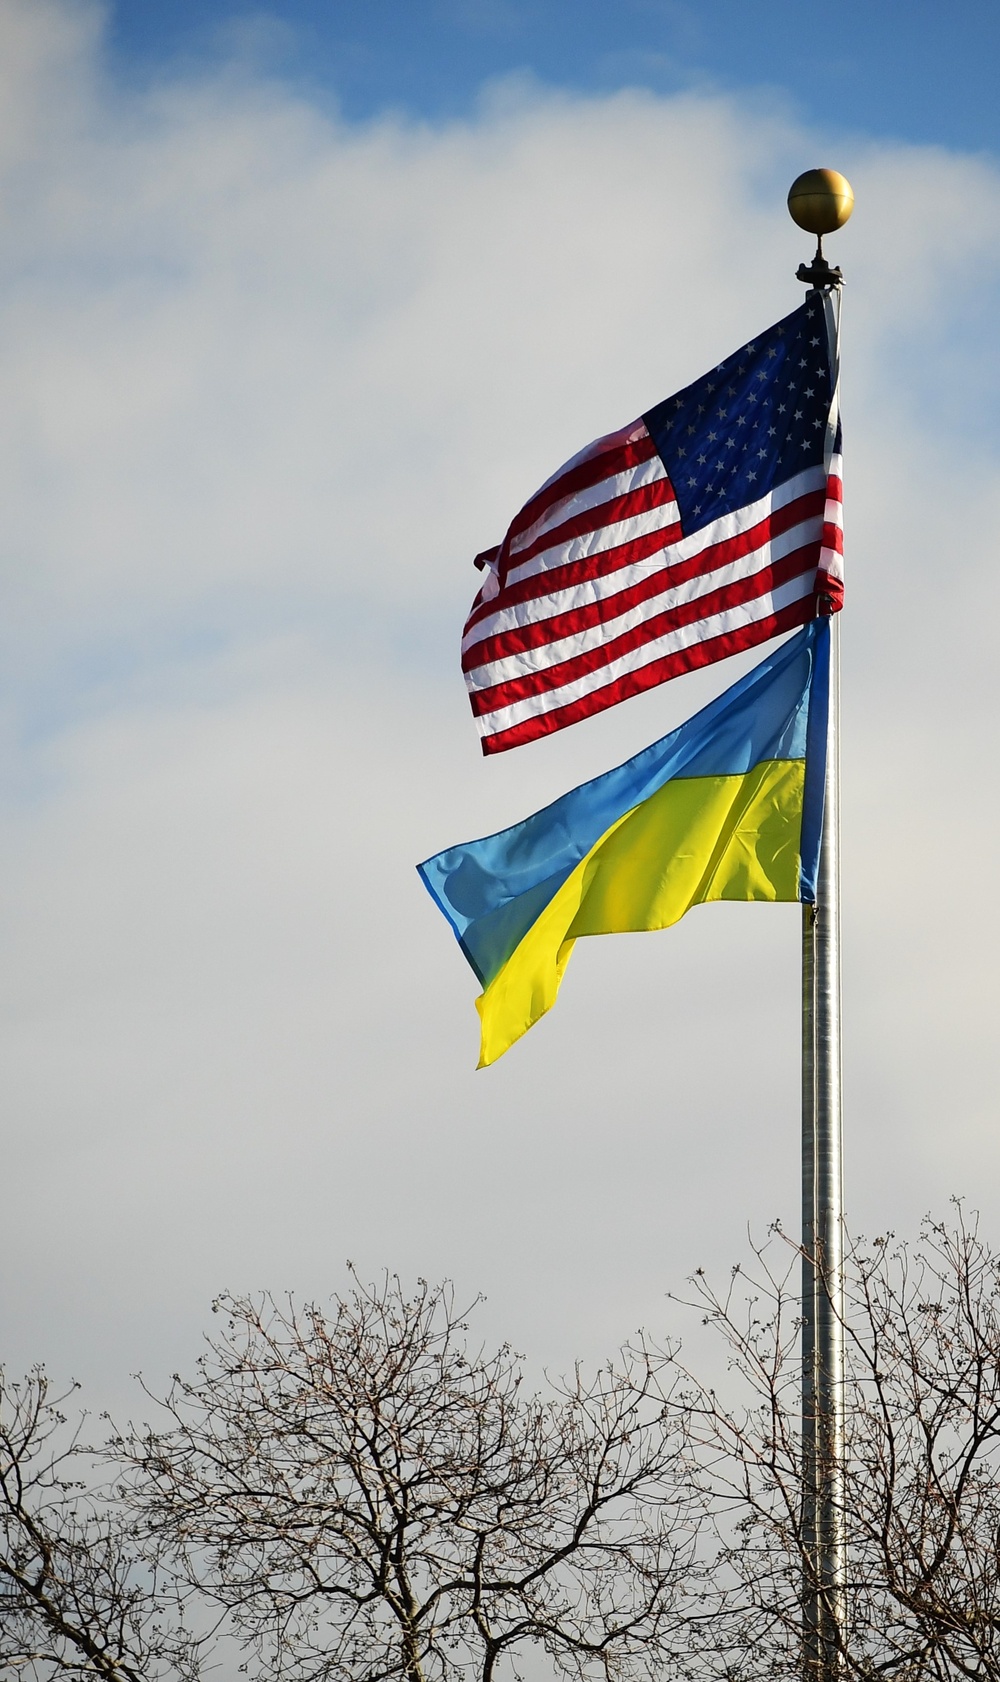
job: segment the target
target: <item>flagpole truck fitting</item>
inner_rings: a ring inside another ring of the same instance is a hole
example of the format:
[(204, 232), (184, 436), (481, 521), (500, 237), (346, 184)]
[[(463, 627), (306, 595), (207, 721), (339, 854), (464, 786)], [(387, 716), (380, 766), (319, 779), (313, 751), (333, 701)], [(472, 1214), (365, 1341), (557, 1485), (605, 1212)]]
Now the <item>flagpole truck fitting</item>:
[(822, 251), (822, 237), (842, 227), (850, 217), (854, 204), (853, 190), (845, 177), (837, 171), (826, 168), (814, 168), (800, 174), (790, 188), (787, 200), (789, 213), (795, 223), (804, 230), (817, 236), (817, 249), (811, 265), (800, 264), (796, 272), (799, 281), (817, 290), (828, 291), (844, 284), (840, 267), (831, 268)]

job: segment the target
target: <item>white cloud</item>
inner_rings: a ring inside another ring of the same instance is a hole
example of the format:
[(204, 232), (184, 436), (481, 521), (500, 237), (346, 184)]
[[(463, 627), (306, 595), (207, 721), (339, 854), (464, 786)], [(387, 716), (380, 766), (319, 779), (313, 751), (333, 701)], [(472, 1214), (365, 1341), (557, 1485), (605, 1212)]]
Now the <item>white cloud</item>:
[(476, 582), (470, 561), (565, 454), (657, 400), (798, 301), (793, 269), (808, 250), (783, 211), (788, 180), (819, 157), (852, 175), (859, 209), (835, 248), (849, 275), (846, 345), (850, 596), (844, 627), (848, 1188), (861, 1223), (893, 1222), (964, 1190), (996, 1220), (994, 903), (995, 618), (996, 352), (984, 329), (995, 303), (1000, 187), (989, 161), (797, 131), (782, 115), (721, 98), (572, 97), (513, 83), (488, 92), (474, 123), (344, 126), (246, 67), (125, 97), (102, 73), (98, 14), (51, 0), (0, 0), (0, 657), (2, 1092), (8, 1191), (2, 1269), (7, 1351), (16, 1364), (42, 1355), (115, 1401), (136, 1364), (161, 1372), (189, 1353), (218, 1286), (338, 1287), (345, 1256), (487, 1288), (493, 1325), (551, 1364), (603, 1351), (642, 1319), (664, 1326), (663, 1292), (696, 1263), (723, 1265), (775, 1214), (795, 1225), (797, 1172), (797, 915), (792, 908), (708, 907), (666, 936), (580, 943), (558, 1009), (494, 1070), (475, 1075), (474, 982), (411, 868), (430, 850), (513, 819), (661, 733), (731, 675), (716, 667), (524, 752), (481, 763), (457, 672), (457, 634)]

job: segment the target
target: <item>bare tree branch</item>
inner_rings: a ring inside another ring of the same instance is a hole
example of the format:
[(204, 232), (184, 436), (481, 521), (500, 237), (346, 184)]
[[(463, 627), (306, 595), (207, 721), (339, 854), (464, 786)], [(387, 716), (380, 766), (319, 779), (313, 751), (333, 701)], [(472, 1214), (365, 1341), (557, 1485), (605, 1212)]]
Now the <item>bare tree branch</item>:
[(12, 1382), (0, 1369), (0, 1672), (45, 1682), (54, 1677), (99, 1678), (106, 1682), (191, 1682), (198, 1674), (198, 1644), (185, 1632), (176, 1588), (151, 1556), (138, 1553), (121, 1509), (82, 1475), (94, 1462), (80, 1442), (81, 1421), (71, 1428), (63, 1410), (76, 1388), (53, 1397), (45, 1373), (38, 1368), (22, 1382)]
[(689, 1449), (672, 1354), (641, 1346), (621, 1369), (574, 1377), (545, 1397), (525, 1395), (519, 1361), (506, 1345), (492, 1355), (469, 1349), (467, 1322), (448, 1285), (405, 1294), (397, 1278), (334, 1300), (329, 1312), (270, 1299), (222, 1298), (223, 1332), (210, 1342), (194, 1380), (174, 1380), (162, 1429), (134, 1434), (118, 1443), (133, 1513), (152, 1542), (172, 1549), (185, 1575), (227, 1611), (263, 1677), (301, 1682), (451, 1682), (475, 1676), (491, 1682), (499, 1662), (535, 1647), (570, 1676), (693, 1676), (697, 1632), (704, 1613), (699, 1517), (690, 1479)]

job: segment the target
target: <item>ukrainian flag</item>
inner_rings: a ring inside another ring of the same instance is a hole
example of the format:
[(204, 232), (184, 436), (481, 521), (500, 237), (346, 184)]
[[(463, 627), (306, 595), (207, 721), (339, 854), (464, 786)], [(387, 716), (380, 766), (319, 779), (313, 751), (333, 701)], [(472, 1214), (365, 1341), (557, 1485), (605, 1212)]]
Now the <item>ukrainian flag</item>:
[(814, 901), (822, 822), (829, 687), (830, 621), (813, 621), (686, 723), (614, 770), (582, 785), (514, 827), (440, 853), (418, 867), (421, 877), (450, 924), (480, 983), (481, 1068), (495, 1061), (553, 1005), (575, 940), (580, 936), (660, 929), (677, 922), (692, 905), (714, 901)]

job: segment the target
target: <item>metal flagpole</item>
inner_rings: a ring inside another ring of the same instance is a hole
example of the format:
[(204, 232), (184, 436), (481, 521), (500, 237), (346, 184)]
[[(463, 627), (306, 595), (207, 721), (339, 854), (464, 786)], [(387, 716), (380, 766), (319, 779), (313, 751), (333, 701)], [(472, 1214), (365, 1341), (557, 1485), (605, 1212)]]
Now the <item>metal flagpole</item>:
[[(843, 1476), (844, 1444), (843, 1232), (839, 820), (839, 628), (836, 614), (831, 625), (830, 693), (823, 829), (815, 905), (803, 905), (802, 946), (802, 1416), (803, 1682), (834, 1682), (842, 1674), (846, 1621), (846, 1551)], [(824, 305), (834, 387), (826, 456), (831, 456), (838, 421), (839, 375), (840, 269), (831, 269), (822, 255), (822, 237), (846, 221), (854, 202), (848, 183), (833, 171), (810, 171), (797, 179), (788, 197), (793, 220), (820, 236), (812, 267), (799, 266), (798, 276)]]
[(844, 1629), (846, 1556), (843, 1503), (844, 1408), (843, 1275), (840, 983), (838, 628), (835, 618), (831, 630), (831, 684), (824, 819), (816, 904), (803, 906), (802, 976), (803, 980), (802, 1272), (803, 1619), (804, 1675), (808, 1682), (833, 1682), (840, 1672)]

